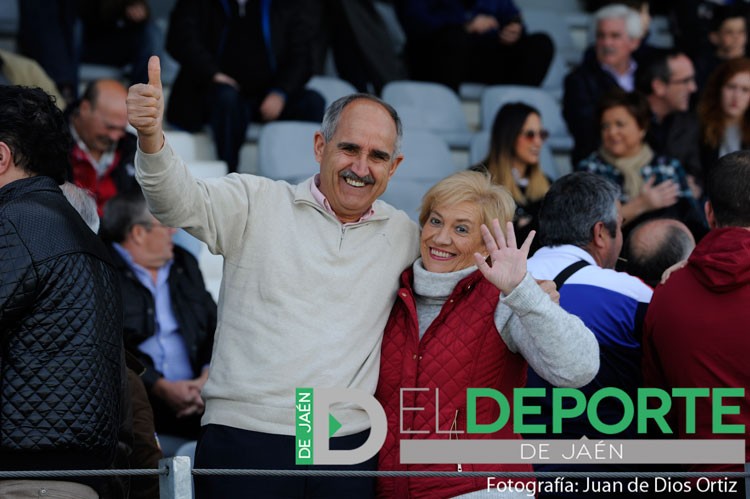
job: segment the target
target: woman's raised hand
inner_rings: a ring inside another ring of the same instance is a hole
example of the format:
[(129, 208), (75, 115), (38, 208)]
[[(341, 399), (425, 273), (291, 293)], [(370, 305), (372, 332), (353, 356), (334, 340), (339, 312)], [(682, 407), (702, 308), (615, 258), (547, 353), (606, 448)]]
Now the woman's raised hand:
[(654, 187), (655, 178), (653, 175), (643, 186), (640, 193), (650, 211), (671, 206), (677, 203), (679, 194), (679, 185), (671, 180), (663, 181)]
[(506, 228), (507, 236), (503, 234), (499, 221), (495, 218), (492, 222), (493, 234), (483, 223), (480, 228), (484, 242), (490, 258), (490, 264), (486, 260), (486, 256), (479, 253), (474, 254), (477, 265), (483, 275), (506, 295), (512, 292), (523, 279), (526, 273), (527, 259), (533, 239), (536, 231), (531, 231), (522, 246), (518, 248), (512, 222), (507, 222)]

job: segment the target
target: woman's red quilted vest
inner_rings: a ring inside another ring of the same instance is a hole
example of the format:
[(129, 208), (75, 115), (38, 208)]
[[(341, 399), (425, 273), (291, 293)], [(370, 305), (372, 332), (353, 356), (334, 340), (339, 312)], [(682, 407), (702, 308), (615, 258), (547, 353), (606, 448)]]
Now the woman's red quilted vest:
[[(500, 336), (494, 324), (494, 314), (499, 298), (499, 291), (477, 271), (460, 282), (420, 341), (415, 302), (412, 289), (412, 268), (401, 275), (402, 284), (386, 328), (382, 347), (380, 376), (376, 396), (385, 409), (388, 421), (388, 433), (379, 457), (379, 470), (445, 471), (533, 471), (530, 465), (448, 463), (437, 465), (401, 465), (399, 454), (399, 441), (412, 438), (429, 439), (521, 439), (520, 435), (513, 434), (510, 420), (498, 433), (466, 435), (466, 388), (493, 388), (504, 393), (513, 408), (512, 389), (525, 386), (527, 365), (523, 357), (510, 351)], [(487, 478), (378, 478), (378, 496), (392, 498), (427, 498), (450, 497), (486, 488)], [(476, 423), (485, 424), (493, 422), (499, 417), (499, 407), (495, 402), (480, 397), (477, 403)], [(428, 388), (426, 391), (404, 391), (402, 407), (421, 407), (423, 411), (403, 410), (403, 429), (429, 432), (420, 434), (400, 433), (401, 388)], [(445, 433), (436, 433), (436, 404), (438, 430)]]

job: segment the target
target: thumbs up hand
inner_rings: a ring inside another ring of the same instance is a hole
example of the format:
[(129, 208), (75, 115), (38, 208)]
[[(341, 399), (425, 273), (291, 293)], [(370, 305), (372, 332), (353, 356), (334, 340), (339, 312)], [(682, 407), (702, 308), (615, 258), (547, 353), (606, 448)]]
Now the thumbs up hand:
[(140, 149), (146, 153), (156, 153), (163, 147), (164, 141), (162, 122), (164, 110), (164, 103), (160, 73), (160, 59), (156, 56), (152, 56), (148, 63), (148, 76), (149, 80), (147, 84), (137, 84), (130, 87), (127, 99), (128, 119), (131, 125), (137, 130)]

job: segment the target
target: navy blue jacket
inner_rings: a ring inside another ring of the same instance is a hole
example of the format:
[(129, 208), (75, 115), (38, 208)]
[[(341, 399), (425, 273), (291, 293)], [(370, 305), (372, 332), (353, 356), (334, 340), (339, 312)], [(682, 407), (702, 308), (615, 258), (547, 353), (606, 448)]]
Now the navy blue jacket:
[(399, 10), (399, 17), (406, 32), (409, 37), (416, 37), (436, 31), (447, 26), (462, 25), (479, 14), (491, 15), (497, 19), (501, 26), (520, 19), (520, 11), (512, 0), (476, 0), (471, 8), (465, 8), (463, 0), (405, 0)]
[[(173, 85), (167, 109), (167, 120), (188, 131), (198, 131), (206, 121), (204, 105), (213, 75), (220, 71), (220, 63), (229, 24), (229, 14), (227, 0), (179, 0), (172, 11), (166, 47), (171, 56), (180, 63), (180, 71)], [(264, 0), (263, 5), (269, 9), (267, 35), (269, 57), (273, 57), (274, 79), (271, 87), (290, 95), (302, 90), (312, 74), (312, 58), (311, 43), (319, 26), (319, 11), (313, 0)]]

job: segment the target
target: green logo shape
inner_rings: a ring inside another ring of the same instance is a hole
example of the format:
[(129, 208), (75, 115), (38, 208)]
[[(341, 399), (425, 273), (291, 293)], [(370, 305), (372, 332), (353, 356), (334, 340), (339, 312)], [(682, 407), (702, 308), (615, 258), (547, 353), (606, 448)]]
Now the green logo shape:
[(341, 423), (337, 421), (333, 415), (329, 413), (329, 438), (333, 436), (342, 426), (342, 424)]
[(296, 453), (295, 458), (296, 465), (309, 465), (314, 464), (313, 459), (313, 388), (297, 388), (295, 395), (295, 417), (296, 421), (295, 442)]

